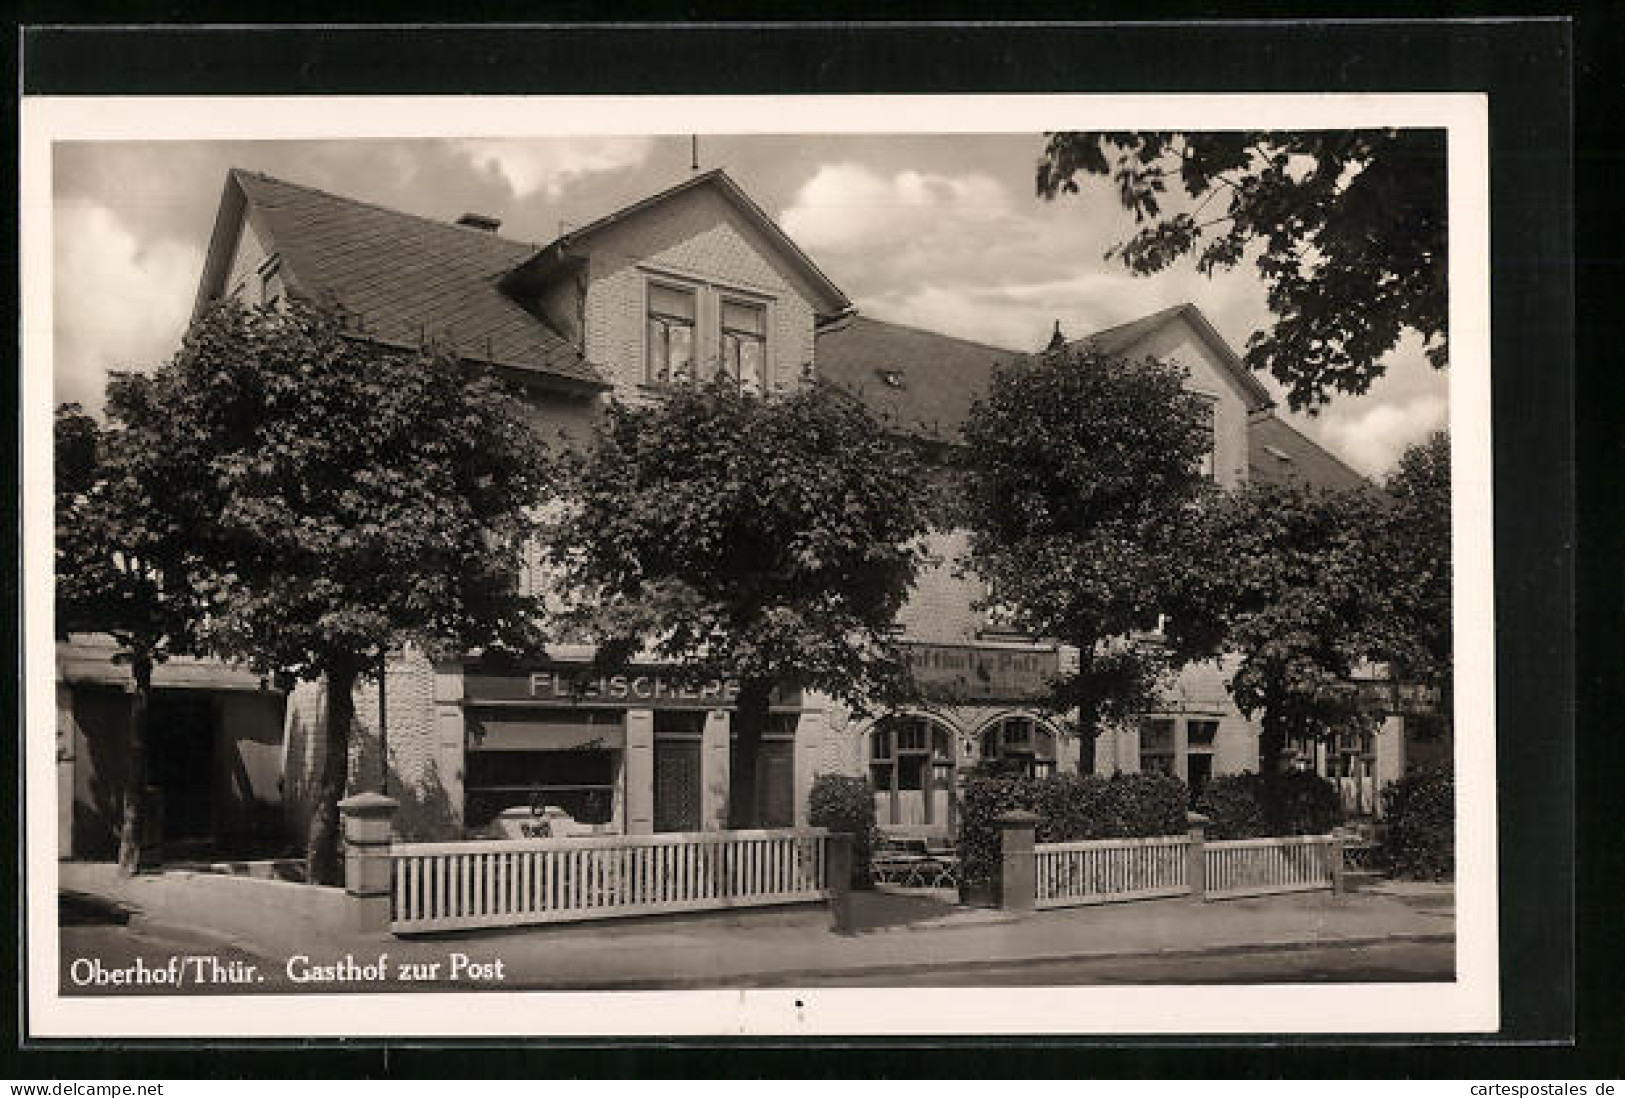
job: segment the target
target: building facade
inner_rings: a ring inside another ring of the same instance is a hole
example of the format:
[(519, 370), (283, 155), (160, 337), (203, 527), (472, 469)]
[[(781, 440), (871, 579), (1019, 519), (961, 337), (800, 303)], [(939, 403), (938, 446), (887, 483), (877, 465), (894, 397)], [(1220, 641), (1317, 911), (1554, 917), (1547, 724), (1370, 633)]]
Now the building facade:
[[(383, 685), (360, 688), (350, 772), (357, 789), (386, 788), (403, 803), (398, 826), (406, 838), (444, 838), (498, 831), (504, 819), (549, 806), (560, 810), (573, 830), (622, 833), (724, 829), (749, 798), (766, 826), (806, 824), (808, 791), (817, 773), (859, 774), (871, 780), (881, 826), (925, 832), (952, 829), (958, 778), (980, 760), (1001, 759), (1034, 773), (1167, 771), (1198, 787), (1213, 775), (1257, 768), (1257, 729), (1230, 704), (1220, 667), (1187, 668), (1157, 714), (1084, 744), (1069, 720), (1041, 708), (1045, 682), (1073, 658), (1061, 645), (1014, 635), (979, 608), (980, 586), (963, 570), (964, 535), (948, 531), (932, 546), (939, 563), (924, 574), (897, 624), (925, 701), (907, 711), (859, 718), (834, 700), (809, 693), (776, 697), (755, 790), (736, 786), (730, 708), (736, 684), (679, 685), (669, 669), (649, 662), (606, 677), (589, 670), (591, 651), (561, 647), (522, 667), (471, 658), (436, 663), (408, 651), (392, 662)], [(198, 309), (228, 294), (270, 304), (294, 294), (344, 310), (357, 332), (386, 345), (416, 346), (429, 338), (521, 381), (540, 426), (563, 445), (586, 437), (605, 400), (656, 401), (664, 388), (723, 370), (753, 391), (779, 392), (814, 379), (845, 389), (897, 433), (951, 448), (972, 399), (1016, 352), (858, 316), (848, 299), (723, 171), (706, 172), (537, 248), (502, 238), (496, 220), (471, 214), (452, 224), (419, 218), (243, 171), (228, 176), (198, 294)], [(1098, 350), (1178, 361), (1213, 409), (1209, 474), (1226, 488), (1267, 477), (1356, 482), (1360, 478), (1272, 414), (1268, 396), (1194, 306), (1183, 305), (1083, 339)], [(321, 690), (307, 683), (287, 696), (281, 801), (292, 834), (303, 834), (321, 762)], [(1380, 767), (1381, 735), (1366, 761)]]

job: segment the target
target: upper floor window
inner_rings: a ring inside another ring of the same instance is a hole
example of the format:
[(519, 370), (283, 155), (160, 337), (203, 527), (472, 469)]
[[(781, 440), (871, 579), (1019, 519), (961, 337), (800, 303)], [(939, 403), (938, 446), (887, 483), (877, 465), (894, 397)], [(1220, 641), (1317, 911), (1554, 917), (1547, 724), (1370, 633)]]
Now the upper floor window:
[(766, 311), (763, 305), (724, 298), (720, 301), (720, 353), (722, 370), (729, 377), (737, 381), (743, 391), (760, 392), (766, 387)]
[(1216, 451), (1217, 447), (1216, 426), (1216, 402), (1213, 398), (1204, 396), (1201, 401), (1199, 416), (1205, 439), (1205, 447), (1198, 466), (1201, 474), (1210, 480), (1216, 478)]
[(693, 380), (695, 369), (695, 338), (696, 294), (691, 290), (651, 282), (648, 289), (647, 347), (649, 380), (661, 383), (687, 382)]

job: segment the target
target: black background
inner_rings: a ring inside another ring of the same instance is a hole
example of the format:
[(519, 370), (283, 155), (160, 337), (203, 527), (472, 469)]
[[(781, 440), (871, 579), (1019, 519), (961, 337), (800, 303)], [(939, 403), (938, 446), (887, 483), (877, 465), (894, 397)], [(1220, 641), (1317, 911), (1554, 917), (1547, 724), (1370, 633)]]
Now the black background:
[[(530, 1044), (492, 1048), (311, 1042), (298, 1056), (258, 1043), (205, 1052), (173, 1045), (32, 1046), (14, 1052), (5, 1075), (31, 1079), (113, 1077), (588, 1075), (631, 1077), (732, 1075), (917, 1076), (1394, 1076), (1620, 1078), (1625, 1029), (1619, 974), (1625, 820), (1619, 740), (1608, 732), (1621, 708), (1619, 489), (1618, 371), (1606, 369), (1602, 276), (1619, 266), (1617, 195), (1622, 178), (1617, 32), (1603, 7), (1592, 17), (1527, 21), (978, 25), (805, 24), (569, 26), (566, 21), (602, 7), (477, 4), (461, 16), (557, 21), (552, 27), (48, 27), (54, 21), (202, 20), (217, 13), (187, 4), (25, 7), (31, 27), (12, 26), (11, 74), (24, 95), (775, 93), (1205, 91), (1484, 91), (1490, 94), (1501, 919), (1502, 1033), (1468, 1038), (1384, 1037), (1093, 1041), (1073, 1038), (848, 1041), (839, 1055), (804, 1041)], [(261, 11), (233, 6), (230, 18), (367, 20), (383, 11), (283, 4)], [(1593, 220), (1574, 233), (1574, 133)], [(1208, 17), (1215, 5), (1139, 5), (1168, 19)], [(1586, 568), (1578, 621), (1594, 643), (1576, 664), (1576, 563)], [(446, 18), (420, 5), (394, 4), (390, 17)], [(1592, 479), (1577, 478), (1576, 446), (1585, 450)], [(1574, 76), (1582, 78), (1579, 129), (1574, 131)], [(1587, 320), (1575, 326), (1575, 269)], [(1575, 374), (1575, 336), (1593, 369)], [(11, 1007), (14, 1036), (23, 1029), (21, 992)], [(10, 408), (17, 407), (15, 370), (4, 379)], [(1583, 490), (1585, 527), (1577, 525), (1576, 490)], [(829, 20), (836, 9), (825, 4), (806, 15)], [(1590, 733), (1576, 741), (1577, 716)]]

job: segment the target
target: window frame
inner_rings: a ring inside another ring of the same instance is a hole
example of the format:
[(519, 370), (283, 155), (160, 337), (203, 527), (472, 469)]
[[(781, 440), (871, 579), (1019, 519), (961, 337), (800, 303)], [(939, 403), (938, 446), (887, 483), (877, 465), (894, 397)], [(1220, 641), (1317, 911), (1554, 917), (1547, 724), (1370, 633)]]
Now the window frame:
[[(671, 386), (695, 383), (699, 377), (701, 355), (699, 341), (701, 326), (701, 284), (687, 283), (671, 277), (650, 274), (645, 280), (643, 319), (644, 381), (656, 385)], [(689, 359), (687, 380), (683, 379), (672, 368), (670, 360), (670, 330), (673, 325), (685, 326), (689, 329)], [(656, 289), (686, 295), (692, 303), (692, 316), (686, 318), (657, 310), (655, 306)], [(656, 348), (651, 334), (657, 320), (665, 331), (664, 361), (659, 369), (668, 376), (658, 376), (653, 358)]]
[[(737, 291), (722, 287), (713, 287), (717, 301), (717, 349), (720, 368), (744, 391), (745, 381), (742, 375), (742, 355), (738, 355), (731, 364), (728, 358), (729, 339), (754, 341), (759, 346), (759, 376), (755, 392), (766, 393), (771, 387), (771, 375), (768, 357), (769, 301), (745, 295)], [(761, 332), (747, 332), (729, 327), (726, 320), (728, 306), (740, 307), (754, 311), (760, 318)]]

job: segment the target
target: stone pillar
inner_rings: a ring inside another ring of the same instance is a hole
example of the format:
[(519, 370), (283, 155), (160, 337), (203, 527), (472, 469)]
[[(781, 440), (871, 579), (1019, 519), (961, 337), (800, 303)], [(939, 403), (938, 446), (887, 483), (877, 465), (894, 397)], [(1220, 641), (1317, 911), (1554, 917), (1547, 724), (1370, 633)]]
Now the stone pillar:
[(727, 710), (714, 710), (709, 713), (702, 731), (701, 754), (701, 812), (700, 829), (705, 832), (726, 830), (728, 823), (730, 787), (730, 745), (731, 717)]
[(1187, 879), (1192, 899), (1198, 902), (1204, 902), (1206, 898), (1205, 859), (1205, 828), (1210, 821), (1208, 817), (1196, 812), (1188, 812), (1187, 817), (1188, 834), (1187, 861)]
[(1035, 833), (1039, 817), (1031, 812), (1016, 810), (997, 817), (994, 822), (1001, 832), (1001, 874), (1000, 905), (1004, 910), (1028, 914), (1034, 910), (1036, 898), (1036, 872)]
[(1345, 876), (1345, 855), (1344, 851), (1346, 840), (1344, 835), (1333, 835), (1332, 841), (1327, 848), (1332, 891), (1335, 896), (1349, 892), (1348, 882)]
[(350, 899), (351, 919), (350, 930), (363, 932), (387, 930), (390, 921), (392, 870), (390, 855), (394, 818), (399, 806), (395, 799), (375, 793), (362, 793), (338, 802), (342, 818), (345, 850), (344, 887)]
[[(442, 821), (443, 833), (434, 837), (444, 840), (461, 839), (465, 807), (464, 792), (464, 775), (466, 736), (465, 728), (463, 668), (460, 662), (447, 662), (435, 665), (432, 704), (435, 743), (432, 772), (427, 777), (439, 784), (444, 796), (449, 818)], [(428, 790), (428, 799), (433, 800), (433, 790)]]
[(654, 712), (650, 709), (630, 709), (625, 712), (625, 758), (623, 770), (625, 817), (625, 833), (631, 835), (646, 835), (654, 832)]

